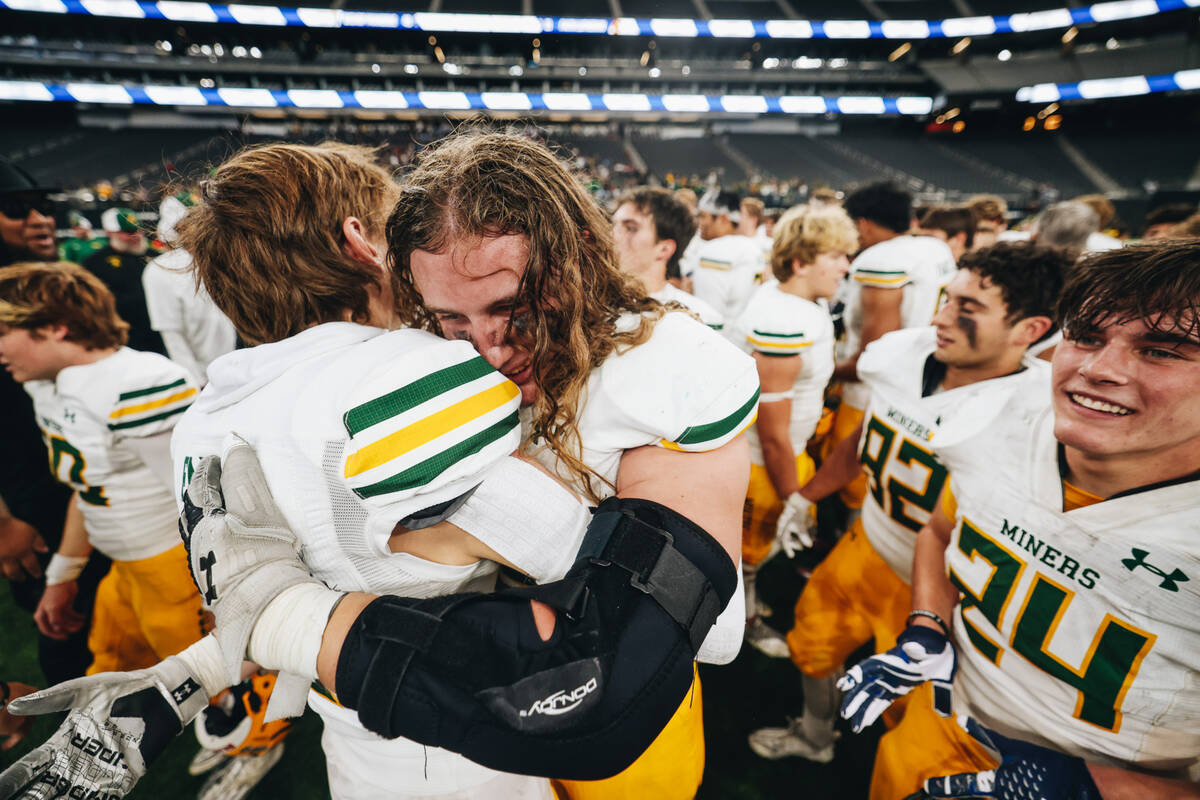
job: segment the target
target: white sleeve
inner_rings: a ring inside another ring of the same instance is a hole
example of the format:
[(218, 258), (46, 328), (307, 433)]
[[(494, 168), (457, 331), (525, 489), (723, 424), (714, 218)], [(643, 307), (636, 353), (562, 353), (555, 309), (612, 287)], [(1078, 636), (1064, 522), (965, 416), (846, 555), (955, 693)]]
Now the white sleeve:
[(737, 585), (733, 595), (726, 607), (721, 613), (698, 650), (696, 660), (700, 662), (722, 665), (732, 662), (736, 657), (742, 645), (745, 623), (745, 593), (741, 567), (739, 563)]
[(121, 443), (134, 453), (149, 469), (164, 487), (174, 496), (176, 494), (170, 450), (172, 431), (166, 430), (149, 436), (124, 438)]
[(551, 477), (522, 459), (507, 456), (486, 472), (482, 482), (448, 520), (486, 545), (519, 570), (540, 584), (561, 579), (574, 563), (591, 516), (586, 506), (572, 493)]

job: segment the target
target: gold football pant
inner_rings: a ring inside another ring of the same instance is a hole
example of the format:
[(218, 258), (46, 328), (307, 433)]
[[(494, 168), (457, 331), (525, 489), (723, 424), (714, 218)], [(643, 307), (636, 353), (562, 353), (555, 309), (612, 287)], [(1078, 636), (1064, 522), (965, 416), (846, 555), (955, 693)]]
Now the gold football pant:
[(108, 574), (98, 585), (88, 643), (94, 659), (86, 674), (114, 671), (125, 671), (149, 667), (197, 642), (209, 630), (209, 618), (188, 569), (185, 546), (181, 543), (171, 549), (149, 558), (133, 561), (114, 561)]
[(694, 678), (692, 687), (665, 727), (647, 749), (634, 763), (613, 777), (595, 781), (552, 781), (559, 800), (640, 800), (647, 797), (656, 800), (689, 800), (695, 796), (703, 777), (705, 757), (702, 698), (699, 678), (694, 665)]

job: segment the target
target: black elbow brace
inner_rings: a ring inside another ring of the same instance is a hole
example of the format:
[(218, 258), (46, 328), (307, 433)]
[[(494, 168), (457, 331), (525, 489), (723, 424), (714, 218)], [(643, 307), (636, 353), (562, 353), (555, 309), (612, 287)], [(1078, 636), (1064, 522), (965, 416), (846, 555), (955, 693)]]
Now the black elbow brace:
[[(691, 687), (695, 653), (737, 586), (736, 566), (712, 537), (685, 517), (651, 501), (611, 498), (597, 508), (574, 565), (562, 580), (544, 585), (503, 590), (493, 594), (455, 595), (424, 599), (381, 597), (369, 605), (351, 628), (340, 653), (336, 681), (338, 702), (357, 711), (363, 726), (387, 738), (401, 736), (457, 752), (483, 765), (506, 772), (579, 780), (599, 779), (618, 773), (637, 758), (666, 724)], [(558, 611), (554, 634), (544, 643), (537, 634), (528, 602), (532, 598)]]

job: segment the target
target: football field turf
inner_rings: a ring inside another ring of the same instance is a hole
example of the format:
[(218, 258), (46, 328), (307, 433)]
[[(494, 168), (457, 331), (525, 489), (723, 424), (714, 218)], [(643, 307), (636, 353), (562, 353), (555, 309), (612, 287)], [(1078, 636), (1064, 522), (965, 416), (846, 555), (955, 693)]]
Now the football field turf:
[[(771, 762), (755, 756), (746, 745), (747, 733), (764, 725), (783, 725), (785, 715), (799, 713), (801, 697), (799, 675), (788, 660), (769, 658), (746, 646), (734, 663), (724, 667), (701, 666), (707, 751), (705, 777), (698, 797), (702, 800), (774, 800), (784, 798), (811, 800), (849, 800), (865, 798), (878, 731), (874, 729), (856, 737), (843, 728), (834, 763), (821, 765), (794, 758)], [(256, 800), (314, 800), (328, 797), (323, 756), (320, 747), (320, 722), (311, 711), (302, 717), (287, 740), (284, 757), (250, 796)], [(41, 685), (43, 681), (36, 660), (35, 630), (31, 617), (13, 604), (6, 581), (0, 580), (0, 678)], [(191, 800), (203, 784), (203, 777), (189, 777), (185, 768), (198, 747), (191, 732), (177, 738), (129, 797), (144, 800)], [(763, 597), (776, 608), (777, 625), (791, 620), (791, 605), (801, 585), (791, 561), (777, 559), (765, 566), (759, 580)], [(50, 735), (58, 721), (49, 717), (37, 720), (33, 731), (17, 749), (0, 755), (0, 765), (5, 766)]]

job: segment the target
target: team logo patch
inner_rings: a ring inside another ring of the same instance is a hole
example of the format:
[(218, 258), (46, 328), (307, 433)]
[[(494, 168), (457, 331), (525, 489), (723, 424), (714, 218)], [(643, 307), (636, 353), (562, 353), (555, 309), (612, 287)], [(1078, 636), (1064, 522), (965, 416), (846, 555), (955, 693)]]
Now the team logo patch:
[(1179, 592), (1179, 583), (1188, 581), (1189, 577), (1180, 569), (1175, 568), (1169, 573), (1161, 568), (1146, 561), (1149, 551), (1131, 547), (1132, 558), (1122, 559), (1122, 563), (1129, 571), (1133, 572), (1139, 567), (1144, 568), (1162, 579), (1158, 587), (1173, 592)]

